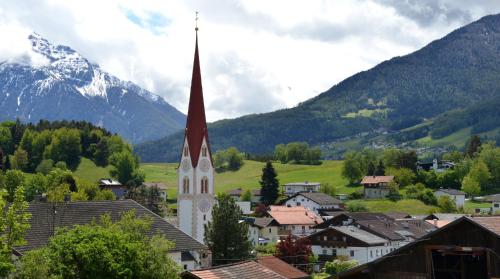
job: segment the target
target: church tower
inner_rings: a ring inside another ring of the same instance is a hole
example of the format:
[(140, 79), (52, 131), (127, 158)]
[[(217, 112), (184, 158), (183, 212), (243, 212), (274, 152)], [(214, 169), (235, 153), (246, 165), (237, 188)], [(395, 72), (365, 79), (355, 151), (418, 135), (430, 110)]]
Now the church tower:
[(178, 169), (178, 206), (177, 204), (179, 226), (182, 231), (203, 243), (204, 235), (204, 226), (212, 217), (212, 206), (214, 203), (214, 171), (209, 142), (205, 115), (198, 48), (198, 40), (197, 33), (198, 29), (196, 26), (196, 37), (194, 59), (189, 104), (182, 152)]

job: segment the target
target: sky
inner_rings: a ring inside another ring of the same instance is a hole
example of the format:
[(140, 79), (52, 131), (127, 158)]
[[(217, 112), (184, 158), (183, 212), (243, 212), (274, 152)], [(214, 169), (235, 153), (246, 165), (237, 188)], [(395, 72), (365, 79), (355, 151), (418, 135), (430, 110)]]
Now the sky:
[[(199, 47), (207, 120), (212, 121), (292, 107), (327, 90), (344, 79), (358, 72), (367, 70), (385, 60), (413, 52), (459, 27), (490, 14), (500, 13), (500, 0), (292, 0), (188, 0), (182, 1), (160, 0), (0, 0), (0, 61), (29, 52), (26, 38), (30, 32), (36, 32), (53, 43), (68, 45), (108, 72), (124, 80), (129, 80), (158, 95), (184, 113), (187, 109), (195, 40), (195, 11), (199, 12)], [(37, 64), (37, 58), (33, 57), (32, 62)]]

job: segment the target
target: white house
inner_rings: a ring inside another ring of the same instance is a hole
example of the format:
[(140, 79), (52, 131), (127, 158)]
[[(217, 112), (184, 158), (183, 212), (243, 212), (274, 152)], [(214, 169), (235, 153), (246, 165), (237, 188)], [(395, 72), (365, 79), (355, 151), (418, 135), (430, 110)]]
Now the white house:
[(398, 248), (397, 244), (364, 230), (354, 226), (341, 226), (337, 227), (330, 227), (307, 237), (311, 240), (311, 247), (313, 254), (317, 256), (322, 260), (331, 260), (338, 256), (344, 256), (350, 259), (356, 260), (359, 264), (363, 264), (372, 261), (389, 253)]
[(384, 198), (388, 195), (390, 191), (389, 184), (394, 180), (394, 176), (365, 176), (361, 182), (364, 187), (364, 197), (367, 199), (375, 199)]
[(486, 196), (484, 198), (484, 201), (492, 203), (491, 204), (490, 209), (489, 211), (493, 213), (498, 213), (500, 210), (500, 194), (496, 194), (492, 195)]
[(301, 192), (303, 193), (298, 193), (288, 198), (283, 204), (289, 207), (298, 206), (302, 206), (318, 214), (320, 209), (325, 210), (338, 210), (343, 208), (344, 204), (339, 200), (331, 196), (324, 193), (308, 192)]
[(453, 189), (449, 189), (451, 188), (445, 189), (441, 188), (441, 189), (435, 191), (434, 194), (438, 200), (440, 196), (447, 196), (451, 198), (455, 203), (457, 208), (462, 208), (464, 207), (465, 199), (465, 193), (459, 190)]
[(288, 183), (284, 185), (284, 193), (289, 196), (302, 192), (319, 192), (320, 187), (320, 183), (316, 182), (310, 182), (306, 181), (304, 182), (300, 182)]
[(251, 243), (255, 246), (260, 245), (264, 245), (270, 243), (276, 243), (279, 239), (278, 234), (279, 224), (272, 218), (262, 217), (264, 218), (260, 218), (246, 217), (243, 221), (247, 223), (249, 227), (248, 237)]

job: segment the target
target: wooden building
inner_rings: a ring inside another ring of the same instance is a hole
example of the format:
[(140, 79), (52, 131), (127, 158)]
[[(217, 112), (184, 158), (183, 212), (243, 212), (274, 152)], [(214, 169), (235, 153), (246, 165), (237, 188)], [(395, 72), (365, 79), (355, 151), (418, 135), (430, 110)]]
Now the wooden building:
[(492, 217), (462, 217), (441, 228), (430, 233), (417, 240), (402, 247), (376, 260), (341, 273), (336, 277), (343, 279), (380, 278), (391, 279), (395, 278), (410, 279), (427, 279), (470, 278), (479, 279), (500, 278), (500, 216)]

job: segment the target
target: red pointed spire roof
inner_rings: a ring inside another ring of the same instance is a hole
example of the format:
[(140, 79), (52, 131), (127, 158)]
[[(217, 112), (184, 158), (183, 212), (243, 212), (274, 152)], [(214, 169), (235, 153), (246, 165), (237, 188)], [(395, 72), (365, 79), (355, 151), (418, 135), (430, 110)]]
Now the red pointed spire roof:
[(204, 138), (206, 139), (209, 156), (211, 156), (210, 147), (208, 143), (208, 131), (206, 122), (203, 95), (200, 66), (198, 50), (198, 42), (197, 31), (196, 34), (195, 50), (193, 68), (191, 86), (190, 96), (185, 134), (185, 138), (187, 138), (192, 165), (193, 167), (197, 166), (202, 144)]

